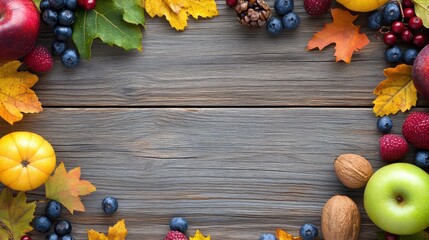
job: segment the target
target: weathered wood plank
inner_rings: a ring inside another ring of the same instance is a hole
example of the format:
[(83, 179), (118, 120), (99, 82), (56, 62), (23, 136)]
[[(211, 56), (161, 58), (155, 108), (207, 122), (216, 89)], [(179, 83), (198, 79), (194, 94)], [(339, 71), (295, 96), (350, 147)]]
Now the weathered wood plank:
[[(42, 135), (53, 144), (59, 160), (65, 162), (68, 168), (81, 166), (84, 179), (92, 181), (99, 189), (96, 193), (83, 198), (87, 208), (87, 212), (64, 217), (72, 221), (77, 239), (85, 239), (85, 229), (94, 228), (100, 231), (107, 231), (107, 226), (124, 217), (129, 228), (129, 239), (161, 239), (167, 231), (168, 220), (173, 216), (184, 216), (190, 220), (190, 232), (194, 232), (197, 228), (217, 239), (257, 239), (262, 232), (274, 231), (276, 227), (282, 227), (297, 235), (300, 224), (311, 222), (319, 226), (321, 210), (325, 201), (334, 194), (346, 194), (358, 202), (363, 218), (361, 239), (374, 239), (377, 228), (371, 224), (364, 212), (362, 204), (362, 190), (348, 190), (339, 183), (333, 171), (332, 161), (341, 153), (356, 153), (367, 157), (376, 169), (382, 165), (379, 159), (377, 145), (379, 135), (375, 126), (376, 119), (369, 109), (325, 108), (195, 108), (191, 109), (175, 108), (132, 109), (116, 108), (109, 109), (77, 108), (47, 108), (43, 113), (29, 116), (12, 127), (1, 122), (0, 135), (19, 130), (33, 131)], [(99, 204), (106, 195), (113, 195), (119, 199), (120, 207), (118, 212), (111, 217), (103, 214)], [(394, 132), (399, 132), (405, 114), (394, 117)], [(31, 199), (40, 199), (42, 191), (30, 193)], [(39, 203), (39, 214), (42, 210), (43, 203)], [(411, 152), (408, 159), (413, 159)]]
[[(354, 55), (352, 64), (334, 63), (334, 46), (329, 47), (324, 51), (305, 51), (306, 44), (314, 33), (322, 29), (323, 24), (331, 21), (329, 13), (320, 18), (309, 17), (303, 10), (302, 1), (296, 1), (296, 9), (303, 22), (297, 31), (284, 33), (275, 37), (271, 36), (263, 29), (252, 31), (237, 23), (234, 10), (226, 7), (224, 0), (217, 0), (220, 14), (217, 18), (198, 21), (190, 20), (188, 31), (178, 33), (162, 18), (148, 19), (143, 41), (144, 53), (129, 52), (103, 45), (96, 41), (93, 51), (93, 59), (89, 62), (85, 61), (75, 70), (64, 69), (59, 61), (53, 72), (44, 76), (35, 88), (44, 106), (189, 106), (370, 106), (374, 98), (372, 91), (383, 78), (383, 69), (387, 67), (383, 54), (385, 47), (381, 41), (376, 39), (374, 32), (367, 29), (362, 30), (369, 33), (372, 43), (360, 52)], [(42, 35), (48, 45), (53, 35), (48, 30)], [(358, 21), (365, 23), (365, 17), (361, 17)], [(274, 0), (268, 0), (269, 5), (273, 6)]]

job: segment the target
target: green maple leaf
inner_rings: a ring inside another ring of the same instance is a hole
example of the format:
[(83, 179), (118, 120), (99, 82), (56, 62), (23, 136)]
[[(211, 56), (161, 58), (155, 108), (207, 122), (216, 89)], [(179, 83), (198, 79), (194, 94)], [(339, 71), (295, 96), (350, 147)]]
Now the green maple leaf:
[(123, 16), (123, 20), (129, 23), (135, 24), (144, 26), (145, 20), (143, 6), (138, 3), (141, 0), (115, 0), (116, 5), (120, 8), (122, 8), (123, 13), (124, 12)]
[(94, 39), (98, 38), (110, 46), (115, 45), (126, 50), (136, 49), (142, 51), (142, 33), (139, 25), (133, 24), (126, 21), (123, 19), (138, 21), (132, 16), (135, 16), (136, 12), (132, 5), (139, 6), (135, 1), (122, 5), (119, 4), (127, 2), (124, 0), (104, 0), (98, 2), (96, 6), (93, 10), (87, 11), (83, 9), (79, 9), (75, 14), (76, 18), (73, 28), (73, 40), (82, 58), (90, 59), (91, 55), (91, 47)]
[(415, 5), (415, 12), (418, 17), (422, 19), (425, 27), (428, 28), (429, 28), (429, 2), (426, 0), (413, 0), (413, 1)]
[(8, 188), (4, 188), (0, 195), (0, 239), (4, 240), (8, 239), (13, 240), (19, 240), (21, 236), (28, 232), (32, 230), (30, 223), (33, 219), (36, 206), (36, 202), (28, 203), (24, 192), (19, 192), (17, 196), (13, 197), (11, 192)]

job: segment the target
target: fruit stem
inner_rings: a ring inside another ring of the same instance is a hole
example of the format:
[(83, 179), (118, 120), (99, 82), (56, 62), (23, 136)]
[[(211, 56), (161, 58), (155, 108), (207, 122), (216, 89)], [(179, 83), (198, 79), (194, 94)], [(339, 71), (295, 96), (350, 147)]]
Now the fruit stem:
[(23, 167), (27, 167), (29, 164), (30, 163), (26, 160), (22, 161), (21, 163)]
[(395, 197), (395, 198), (398, 203), (402, 203), (403, 201), (403, 200), (402, 196), (399, 195)]

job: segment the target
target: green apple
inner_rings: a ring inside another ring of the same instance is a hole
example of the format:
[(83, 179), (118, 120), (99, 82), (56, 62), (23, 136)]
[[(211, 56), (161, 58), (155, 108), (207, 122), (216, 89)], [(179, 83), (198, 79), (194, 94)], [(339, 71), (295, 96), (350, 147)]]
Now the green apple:
[(384, 231), (399, 235), (409, 235), (417, 233), (423, 230), (429, 226), (429, 174), (423, 170), (416, 166), (408, 163), (394, 163), (381, 168), (372, 175), (366, 186), (364, 194), (364, 207), (367, 214), (374, 223), (376, 225)]

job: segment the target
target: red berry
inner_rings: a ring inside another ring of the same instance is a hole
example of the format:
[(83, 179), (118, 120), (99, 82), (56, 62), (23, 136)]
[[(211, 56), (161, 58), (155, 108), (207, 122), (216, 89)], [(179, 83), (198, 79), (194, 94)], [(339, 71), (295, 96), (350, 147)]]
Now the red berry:
[(397, 39), (396, 35), (394, 33), (390, 32), (389, 32), (384, 35), (384, 43), (389, 46), (394, 45), (396, 43)]
[(53, 66), (54, 62), (52, 57), (47, 48), (43, 46), (40, 45), (36, 45), (24, 58), (24, 62), (30, 70), (32, 70), (38, 72), (47, 72), (51, 70)]
[(178, 231), (169, 231), (167, 235), (165, 236), (164, 240), (187, 240), (187, 237), (182, 233)]
[(414, 3), (410, 0), (403, 0), (402, 2), (402, 6), (406, 8), (410, 8), (414, 7)]
[(379, 139), (380, 151), (381, 156), (382, 160), (389, 163), (398, 161), (399, 160), (407, 153), (408, 149), (408, 145), (406, 140), (402, 137), (398, 135), (394, 134), (388, 134), (384, 135)]
[(31, 237), (27, 235), (23, 235), (20, 239), (21, 240), (32, 240), (32, 238)]
[(410, 19), (408, 24), (410, 29), (416, 31), (420, 30), (423, 26), (423, 22), (422, 19), (416, 16)]
[(418, 47), (421, 48), (425, 47), (426, 45), (426, 37), (421, 33), (417, 33), (419, 34), (414, 35), (413, 40), (413, 44)]
[(96, 4), (96, 0), (78, 0), (78, 5), (87, 10), (91, 10), (95, 8)]
[(385, 240), (399, 240), (399, 236), (397, 235), (386, 232), (385, 235)]
[(304, 0), (303, 2), (306, 12), (311, 16), (319, 16), (325, 13), (329, 10), (332, 0)]
[(403, 32), (405, 28), (403, 22), (399, 21), (396, 21), (392, 23), (391, 28), (392, 31), (399, 34)]
[(406, 43), (411, 41), (412, 39), (413, 41), (413, 36), (412, 32), (408, 29), (403, 29), (405, 30), (401, 33), (401, 37), (402, 41), (406, 42)]
[(402, 133), (408, 142), (418, 148), (426, 150), (429, 150), (429, 113), (425, 112), (414, 112), (410, 113), (404, 122), (402, 128)]
[(238, 0), (226, 0), (226, 4), (231, 8), (236, 6)]
[(415, 12), (413, 8), (408, 8), (404, 9), (404, 16), (406, 19), (410, 19), (415, 16)]

